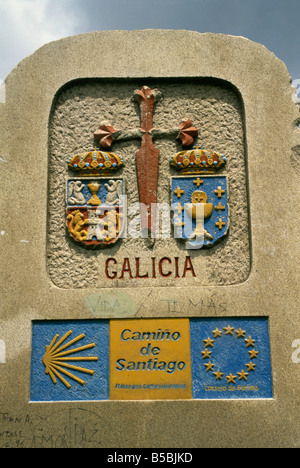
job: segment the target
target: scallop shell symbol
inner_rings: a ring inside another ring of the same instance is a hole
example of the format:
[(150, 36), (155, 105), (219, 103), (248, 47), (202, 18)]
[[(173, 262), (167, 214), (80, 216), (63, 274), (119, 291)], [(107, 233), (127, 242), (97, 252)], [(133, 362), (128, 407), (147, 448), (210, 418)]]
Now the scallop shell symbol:
[(70, 383), (60, 374), (63, 374), (74, 380), (84, 386), (85, 381), (65, 369), (69, 369), (88, 374), (94, 375), (95, 371), (70, 364), (68, 362), (81, 361), (98, 361), (98, 357), (94, 356), (76, 357), (70, 355), (95, 347), (94, 342), (77, 348), (67, 349), (77, 342), (86, 337), (83, 333), (67, 343), (62, 345), (72, 333), (70, 329), (58, 342), (59, 334), (55, 335), (50, 345), (45, 347), (46, 351), (42, 359), (42, 361), (45, 366), (45, 373), (50, 375), (53, 383), (57, 383), (56, 376), (69, 390), (71, 387)]

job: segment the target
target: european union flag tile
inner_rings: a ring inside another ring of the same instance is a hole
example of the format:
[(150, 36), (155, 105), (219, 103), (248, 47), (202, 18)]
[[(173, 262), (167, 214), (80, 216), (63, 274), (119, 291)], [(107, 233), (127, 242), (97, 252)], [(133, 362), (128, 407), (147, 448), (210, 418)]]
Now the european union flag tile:
[(31, 379), (31, 401), (107, 400), (109, 396), (109, 321), (77, 320), (63, 321), (33, 321), (32, 336)]
[(190, 320), (191, 350), (193, 393), (193, 399), (219, 399), (272, 398), (272, 381), (269, 338), (268, 319), (260, 316), (260, 318), (236, 318), (216, 319), (206, 318)]

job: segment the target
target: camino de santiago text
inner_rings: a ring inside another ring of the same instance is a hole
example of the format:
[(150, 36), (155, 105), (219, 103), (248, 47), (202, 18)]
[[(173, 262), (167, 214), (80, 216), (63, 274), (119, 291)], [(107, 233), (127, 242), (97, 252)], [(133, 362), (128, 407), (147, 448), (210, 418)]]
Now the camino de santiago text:
[(124, 329), (121, 333), (121, 340), (129, 342), (134, 341), (149, 342), (140, 348), (140, 355), (145, 358), (150, 357), (148, 359), (132, 361), (128, 361), (124, 358), (121, 358), (116, 361), (116, 370), (121, 372), (125, 370), (128, 371), (163, 371), (172, 374), (177, 371), (183, 371), (187, 364), (183, 361), (168, 361), (160, 360), (159, 356), (160, 352), (160, 348), (157, 344), (163, 341), (171, 341), (176, 342), (180, 340), (181, 336), (180, 331), (175, 331), (173, 332), (167, 329), (163, 330), (159, 329), (156, 331), (147, 331), (143, 332), (137, 331), (133, 331), (129, 329)]

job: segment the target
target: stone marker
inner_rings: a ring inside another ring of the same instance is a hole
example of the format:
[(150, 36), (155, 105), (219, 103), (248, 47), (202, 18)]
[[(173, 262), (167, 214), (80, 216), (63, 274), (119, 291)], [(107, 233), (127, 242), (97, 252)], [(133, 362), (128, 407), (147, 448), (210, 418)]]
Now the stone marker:
[(181, 31), (150, 31), (89, 33), (47, 44), (18, 65), (5, 80), (5, 101), (0, 103), (1, 139), (1, 230), (0, 401), (0, 447), (300, 447), (299, 406), (300, 335), (299, 324), (299, 194), (300, 116), (286, 66), (263, 46), (239, 37)]

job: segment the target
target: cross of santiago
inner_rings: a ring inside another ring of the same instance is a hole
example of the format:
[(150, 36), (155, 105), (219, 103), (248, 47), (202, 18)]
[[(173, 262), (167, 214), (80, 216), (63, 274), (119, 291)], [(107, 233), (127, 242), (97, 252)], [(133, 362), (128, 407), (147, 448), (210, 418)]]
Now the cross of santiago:
[(153, 139), (166, 137), (171, 138), (179, 138), (184, 146), (189, 146), (193, 144), (194, 140), (198, 133), (197, 128), (193, 127), (190, 118), (181, 122), (178, 128), (162, 129), (153, 129), (153, 121), (154, 105), (161, 97), (161, 93), (157, 90), (145, 86), (140, 90), (135, 90), (134, 97), (139, 104), (140, 112), (140, 128), (127, 131), (120, 131), (115, 129), (110, 123), (102, 122), (99, 128), (94, 134), (95, 138), (99, 139), (100, 147), (109, 149), (114, 141), (127, 140), (141, 138), (141, 144), (140, 148), (136, 153), (136, 163), (140, 203), (145, 205), (147, 209), (146, 213), (141, 210), (141, 224), (142, 230), (147, 229), (151, 231), (155, 230), (155, 219), (151, 220), (151, 205), (157, 202), (158, 167), (159, 165), (159, 150), (154, 146)]

